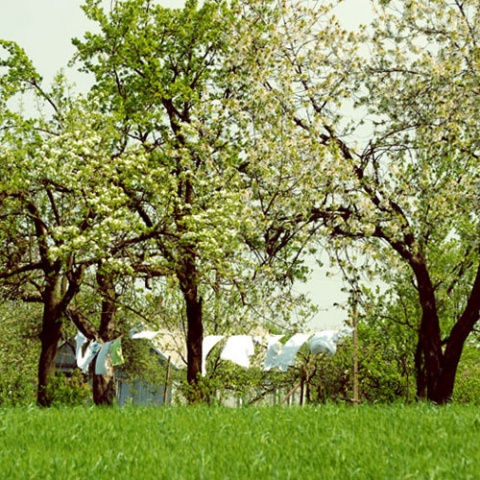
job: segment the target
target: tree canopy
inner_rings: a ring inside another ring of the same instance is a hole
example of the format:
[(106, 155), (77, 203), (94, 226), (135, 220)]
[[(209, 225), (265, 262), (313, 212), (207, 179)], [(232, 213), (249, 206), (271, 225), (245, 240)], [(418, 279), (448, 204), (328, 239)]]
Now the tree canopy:
[[(94, 76), (92, 88), (84, 97), (69, 94), (62, 76), (47, 90), (24, 51), (12, 42), (2, 41), (1, 114), (1, 220), (2, 264), (0, 272), (4, 296), (42, 300), (44, 307), (40, 387), (46, 385), (63, 317), (68, 314), (88, 333), (109, 339), (115, 330), (114, 313), (121, 278), (155, 284), (165, 300), (182, 298), (188, 356), (188, 381), (194, 387), (200, 377), (204, 328), (248, 330), (255, 321), (279, 320), (288, 326), (294, 307), (305, 305), (291, 294), (293, 283), (307, 279), (306, 257), (326, 249), (338, 258), (356, 248), (369, 265), (364, 271), (388, 285), (394, 298), (416, 301), (418, 316), (411, 321), (418, 334), (416, 359), (417, 393), (441, 404), (450, 399), (463, 346), (479, 317), (480, 301), (478, 128), (477, 123), (478, 5), (473, 2), (375, 2), (375, 20), (358, 32), (347, 32), (334, 15), (336, 2), (307, 3), (294, 1), (187, 2), (183, 9), (168, 9), (151, 0), (116, 0), (107, 10), (100, 0), (86, 0), (82, 10), (98, 29), (75, 41), (75, 65)], [(84, 278), (96, 278), (106, 323), (104, 334), (89, 327), (81, 311), (68, 308), (87, 283)], [(31, 91), (45, 107), (41, 116), (30, 117), (10, 108), (12, 98)], [(231, 319), (221, 320), (226, 305)]]

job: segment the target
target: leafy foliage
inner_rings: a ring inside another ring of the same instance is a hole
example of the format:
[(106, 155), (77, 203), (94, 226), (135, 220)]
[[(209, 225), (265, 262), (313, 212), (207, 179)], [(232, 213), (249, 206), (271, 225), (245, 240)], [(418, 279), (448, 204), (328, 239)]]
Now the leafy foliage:
[(0, 405), (5, 407), (30, 404), (34, 402), (34, 397), (36, 385), (36, 374), (39, 345), (37, 337), (40, 326), (39, 318), (41, 314), (35, 305), (27, 305), (20, 303), (9, 302), (0, 304), (0, 333), (2, 340), (0, 344), (0, 362), (1, 366), (0, 385)]

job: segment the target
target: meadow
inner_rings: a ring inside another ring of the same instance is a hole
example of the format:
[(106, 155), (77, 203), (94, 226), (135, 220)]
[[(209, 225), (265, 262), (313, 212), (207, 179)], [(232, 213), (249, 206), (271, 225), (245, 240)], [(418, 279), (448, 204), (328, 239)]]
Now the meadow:
[(357, 407), (332, 405), (309, 407), (220, 408), (196, 407), (145, 408), (130, 407), (109, 409), (97, 408), (63, 408), (41, 409), (36, 407), (0, 409), (0, 479), (182, 479), (222, 479), (478, 479), (480, 475), (480, 411), (473, 406), (453, 405), (439, 408), (424, 404), (409, 406), (362, 405)]

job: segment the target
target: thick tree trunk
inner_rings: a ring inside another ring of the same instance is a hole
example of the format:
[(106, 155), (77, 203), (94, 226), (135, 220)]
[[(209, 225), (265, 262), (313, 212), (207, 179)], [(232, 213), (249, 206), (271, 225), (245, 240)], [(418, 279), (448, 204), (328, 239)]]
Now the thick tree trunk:
[(434, 400), (436, 390), (440, 375), (443, 358), (441, 339), (441, 333), (436, 304), (435, 293), (424, 258), (420, 255), (410, 258), (410, 262), (416, 278), (419, 296), (419, 300), (422, 310), (422, 315), (418, 335), (418, 343), (416, 360), (422, 359), (425, 377), (422, 378), (424, 372), (416, 371), (421, 376), (417, 378), (417, 396), (421, 397), (424, 392), (424, 383), (426, 383), (426, 398), (429, 400)]
[(59, 342), (61, 338), (62, 328), (62, 322), (57, 309), (52, 305), (48, 304), (44, 306), (42, 326), (42, 330), (40, 334), (41, 346), (41, 350), (39, 362), (38, 375), (37, 402), (39, 406), (47, 407), (51, 405), (54, 398), (54, 392), (49, 388), (50, 384), (50, 380), (55, 376), (55, 364), (58, 347)]
[(424, 361), (427, 399), (435, 402), (435, 396), (439, 379), (441, 372), (441, 368), (443, 361), (443, 355), (441, 345), (440, 331), (435, 326), (435, 319), (429, 318), (423, 319), (419, 334), (419, 341), (421, 345), (422, 353)]
[(434, 402), (441, 405), (450, 402), (453, 392), (457, 370), (461, 355), (461, 350), (456, 352), (446, 361), (443, 361), (444, 365), (438, 379), (437, 387), (430, 399)]
[(480, 313), (480, 264), (477, 269), (476, 277), (469, 296), (466, 308), (451, 330), (444, 352), (442, 350), (441, 336), (438, 317), (435, 302), (434, 290), (430, 281), (426, 267), (423, 262), (412, 266), (417, 277), (420, 302), (422, 309), (422, 319), (419, 334), (419, 346), (425, 362), (425, 366), (427, 390), (427, 399), (438, 404), (444, 404), (450, 401), (453, 393), (456, 375), (465, 342), (479, 319)]
[(480, 313), (480, 264), (477, 269), (477, 273), (466, 307), (464, 311), (452, 329), (445, 348), (440, 375), (437, 383), (437, 387), (432, 400), (439, 404), (443, 404), (450, 401), (453, 393), (456, 375), (465, 342), (479, 319)]
[(114, 369), (110, 366), (108, 366), (107, 374), (103, 375), (93, 375), (93, 398), (95, 405), (100, 406), (111, 406), (115, 404), (116, 398), (116, 389)]
[(199, 380), (201, 376), (202, 358), (203, 331), (202, 312), (202, 301), (198, 298), (195, 287), (194, 291), (185, 292), (184, 296), (186, 304), (187, 324), (187, 380), (192, 389), (190, 401), (193, 402), (204, 401), (206, 392), (202, 392), (198, 387)]
[(427, 378), (425, 368), (425, 361), (422, 348), (420, 341), (418, 341), (417, 344), (414, 361), (415, 362), (416, 384), (416, 395), (417, 399), (426, 399), (427, 393)]
[(190, 403), (203, 402), (206, 398), (206, 392), (202, 391), (199, 385), (199, 381), (202, 373), (202, 356), (203, 334), (202, 302), (199, 296), (198, 291), (196, 268), (193, 255), (186, 254), (184, 258), (183, 268), (179, 273), (180, 286), (184, 297), (187, 321), (187, 381), (190, 387), (188, 394), (188, 399)]

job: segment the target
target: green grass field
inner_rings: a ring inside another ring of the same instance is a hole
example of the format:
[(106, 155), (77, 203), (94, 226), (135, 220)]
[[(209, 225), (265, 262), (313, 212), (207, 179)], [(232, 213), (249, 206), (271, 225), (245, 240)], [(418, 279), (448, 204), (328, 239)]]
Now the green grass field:
[(237, 409), (197, 407), (103, 409), (99, 408), (45, 409), (30, 408), (0, 409), (0, 479), (183, 479), (444, 479), (480, 479), (480, 411), (474, 407), (453, 405), (441, 409), (426, 405), (404, 406), (326, 406), (299, 408), (243, 408)]

